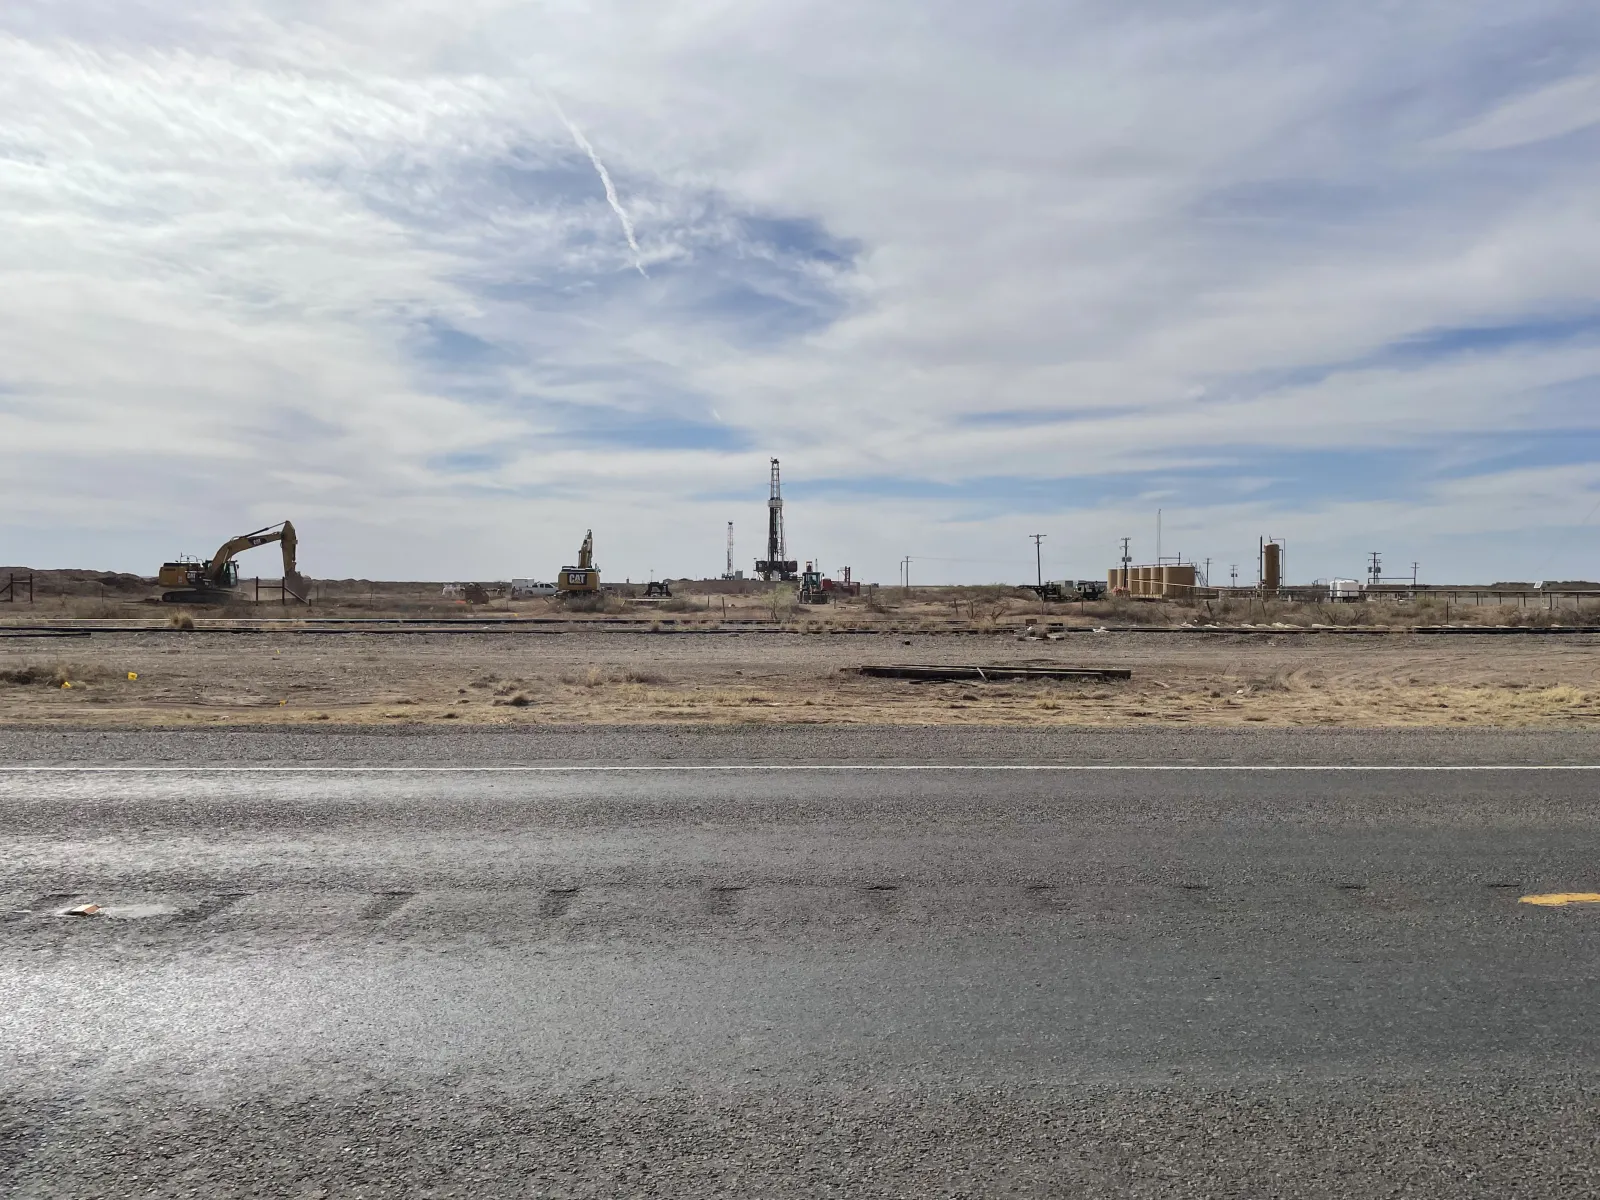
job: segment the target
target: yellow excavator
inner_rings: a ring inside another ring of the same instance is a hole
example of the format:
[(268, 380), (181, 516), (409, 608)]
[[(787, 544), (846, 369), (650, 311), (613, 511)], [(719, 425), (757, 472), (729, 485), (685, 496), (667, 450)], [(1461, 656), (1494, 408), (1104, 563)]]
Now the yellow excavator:
[(158, 586), (179, 590), (164, 591), (162, 601), (167, 603), (206, 604), (222, 603), (230, 599), (238, 583), (238, 565), (234, 558), (242, 551), (275, 542), (281, 543), (283, 564), (283, 586), (292, 594), (301, 581), (296, 565), (297, 537), (292, 523), (286, 520), (278, 524), (232, 538), (225, 542), (209, 560), (181, 560), (162, 564), (158, 576)]
[(599, 569), (593, 561), (593, 538), (591, 529), (586, 535), (579, 552), (577, 566), (563, 566), (556, 582), (560, 594), (573, 594), (596, 593), (600, 590)]

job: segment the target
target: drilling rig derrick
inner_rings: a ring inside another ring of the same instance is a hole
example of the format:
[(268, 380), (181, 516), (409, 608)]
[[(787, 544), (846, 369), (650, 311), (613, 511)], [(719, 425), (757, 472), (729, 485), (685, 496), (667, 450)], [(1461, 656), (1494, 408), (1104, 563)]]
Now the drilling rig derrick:
[(787, 550), (784, 530), (779, 459), (773, 457), (770, 461), (771, 474), (770, 481), (767, 558), (755, 562), (755, 572), (765, 581), (792, 581), (796, 578), (798, 565), (797, 561), (787, 559)]

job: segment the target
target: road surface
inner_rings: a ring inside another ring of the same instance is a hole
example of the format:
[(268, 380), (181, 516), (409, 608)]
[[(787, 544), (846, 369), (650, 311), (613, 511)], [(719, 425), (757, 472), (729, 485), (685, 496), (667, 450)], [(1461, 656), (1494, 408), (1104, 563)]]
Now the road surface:
[(1524, 896), (1600, 890), (1600, 770), (1584, 770), (1582, 739), (1537, 744), (1562, 763), (1497, 769), (1472, 742), (1345, 736), (1332, 763), (1324, 740), (1195, 738), (1175, 757), (1143, 752), (1093, 764), (1067, 740), (1053, 763), (992, 763), (983, 735), (949, 733), (914, 764), (889, 751), (841, 762), (787, 743), (800, 766), (744, 765), (699, 743), (679, 762), (617, 734), (572, 735), (559, 755), (422, 754), (413, 743), (327, 740), (314, 754), (224, 756), (202, 738), (0, 740), (0, 1193), (19, 1196), (1053, 1196), (1580, 1196), (1600, 1193), (1600, 905), (1532, 906)]

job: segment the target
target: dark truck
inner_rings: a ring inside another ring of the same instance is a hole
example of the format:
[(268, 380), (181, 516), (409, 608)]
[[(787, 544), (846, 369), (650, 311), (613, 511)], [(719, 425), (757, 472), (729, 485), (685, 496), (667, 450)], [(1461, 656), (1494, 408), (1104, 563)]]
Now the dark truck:
[(1049, 602), (1064, 602), (1098, 600), (1105, 596), (1107, 584), (1102, 580), (1061, 580), (1059, 581), (1048, 581), (1042, 584), (1022, 585), (1025, 589), (1033, 592), (1043, 600)]

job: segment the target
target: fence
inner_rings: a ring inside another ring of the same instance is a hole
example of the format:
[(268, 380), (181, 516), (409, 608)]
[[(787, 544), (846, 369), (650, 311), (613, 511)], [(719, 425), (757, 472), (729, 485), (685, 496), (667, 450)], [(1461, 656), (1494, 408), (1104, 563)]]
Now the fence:
[(302, 604), (308, 604), (307, 596), (296, 593), (288, 584), (286, 580), (281, 580), (277, 583), (263, 583), (259, 576), (254, 579), (255, 593), (254, 599), (257, 604), (262, 603), (262, 592), (268, 593), (270, 603), (271, 593), (277, 593), (279, 603), (286, 605), (291, 599)]
[(26, 576), (11, 574), (4, 585), (0, 587), (0, 598), (7, 602), (17, 602), (20, 587), (25, 584), (28, 604), (34, 603), (34, 576), (30, 574)]
[[(1354, 602), (1385, 602), (1398, 603), (1431, 600), (1462, 607), (1491, 606), (1511, 606), (1552, 610), (1600, 605), (1600, 589), (1507, 588), (1465, 585), (1387, 584), (1377, 586), (1363, 584), (1359, 593), (1344, 599)], [(1331, 600), (1327, 585), (1284, 585), (1275, 592), (1263, 593), (1259, 586), (1248, 587), (1197, 587), (1194, 592), (1195, 599), (1265, 599), (1297, 603), (1327, 603)]]

